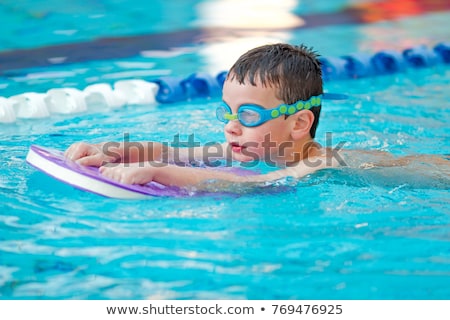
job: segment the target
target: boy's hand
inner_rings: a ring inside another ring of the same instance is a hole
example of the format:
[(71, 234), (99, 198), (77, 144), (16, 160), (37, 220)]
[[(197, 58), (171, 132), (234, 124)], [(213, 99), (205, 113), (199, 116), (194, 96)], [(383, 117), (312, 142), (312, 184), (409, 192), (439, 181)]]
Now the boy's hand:
[(143, 185), (148, 183), (152, 181), (156, 173), (157, 167), (147, 166), (143, 167), (143, 163), (135, 163), (131, 164), (127, 163), (118, 164), (102, 166), (99, 170), (103, 176), (117, 181), (124, 184), (136, 184)]
[(78, 163), (82, 165), (89, 166), (94, 166), (99, 167), (107, 163), (116, 162), (118, 159), (112, 156), (106, 155), (103, 151), (101, 146), (99, 145), (88, 144), (83, 142), (79, 142), (71, 145), (66, 151), (65, 156), (69, 159)]

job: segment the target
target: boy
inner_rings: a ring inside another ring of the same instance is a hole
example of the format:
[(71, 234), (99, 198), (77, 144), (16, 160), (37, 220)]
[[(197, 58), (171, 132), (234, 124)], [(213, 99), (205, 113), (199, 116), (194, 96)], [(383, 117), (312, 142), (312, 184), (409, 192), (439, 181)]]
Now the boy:
[[(218, 190), (239, 184), (249, 186), (286, 177), (299, 178), (320, 169), (337, 166), (339, 157), (333, 155), (314, 141), (321, 108), (321, 97), (323, 90), (321, 68), (316, 53), (304, 46), (293, 46), (286, 44), (273, 44), (255, 48), (242, 55), (230, 69), (223, 87), (223, 102), (217, 109), (216, 113), (219, 120), (225, 123), (224, 131), (226, 142), (222, 144), (217, 144), (214, 159), (232, 159), (240, 162), (261, 161), (278, 166), (279, 170), (259, 175), (239, 175), (209, 168), (196, 168), (183, 165), (196, 160), (210, 161), (210, 156), (203, 147), (187, 148), (174, 148), (165, 146), (159, 143), (142, 143), (137, 149), (123, 143), (107, 143), (97, 144), (75, 143), (66, 150), (66, 157), (84, 165), (99, 166), (101, 173), (105, 176), (126, 184), (145, 184), (153, 180), (167, 186), (203, 188)], [(129, 144), (136, 146), (136, 141)]]

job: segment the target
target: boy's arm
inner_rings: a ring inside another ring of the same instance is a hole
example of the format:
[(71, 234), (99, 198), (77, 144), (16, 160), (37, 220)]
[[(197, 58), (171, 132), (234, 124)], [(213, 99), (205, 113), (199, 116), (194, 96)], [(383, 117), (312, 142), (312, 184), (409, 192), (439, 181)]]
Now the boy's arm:
[(366, 169), (384, 167), (401, 167), (410, 165), (416, 163), (426, 163), (436, 165), (444, 165), (448, 166), (450, 162), (443, 156), (437, 155), (421, 154), (396, 157), (394, 155), (384, 151), (374, 150), (345, 150), (345, 162), (347, 166), (354, 168)]
[(168, 186), (187, 187), (191, 187), (197, 190), (231, 191), (233, 187), (239, 186), (252, 188), (259, 186), (263, 183), (274, 181), (287, 177), (299, 178), (324, 168), (333, 166), (327, 163), (326, 158), (318, 157), (306, 161), (302, 161), (295, 166), (275, 171), (267, 174), (257, 175), (241, 176), (233, 173), (216, 170), (199, 168), (185, 167), (149, 162), (132, 165), (116, 164), (99, 168), (103, 175), (126, 184), (145, 184), (154, 181)]

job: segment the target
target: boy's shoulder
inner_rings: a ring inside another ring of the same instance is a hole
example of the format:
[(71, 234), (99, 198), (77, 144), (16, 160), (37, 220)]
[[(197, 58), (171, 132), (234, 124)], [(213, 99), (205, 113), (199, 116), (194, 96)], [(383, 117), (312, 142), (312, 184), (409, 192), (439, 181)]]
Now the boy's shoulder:
[(307, 153), (307, 156), (296, 162), (289, 165), (284, 169), (281, 169), (284, 171), (284, 175), (288, 175), (295, 178), (299, 178), (315, 172), (315, 171), (330, 168), (335, 168), (340, 166), (343, 162), (340, 152), (336, 152), (327, 148), (318, 147), (320, 148), (314, 148), (314, 150)]

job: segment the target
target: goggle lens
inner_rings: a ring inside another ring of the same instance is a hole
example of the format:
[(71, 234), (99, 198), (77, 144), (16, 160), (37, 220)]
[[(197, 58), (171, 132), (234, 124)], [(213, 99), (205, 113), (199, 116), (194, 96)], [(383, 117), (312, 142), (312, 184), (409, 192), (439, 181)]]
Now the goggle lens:
[(246, 108), (242, 106), (238, 112), (238, 118), (241, 123), (246, 126), (250, 127), (259, 125), (261, 122), (261, 114), (255, 110)]
[(222, 104), (218, 106), (216, 110), (216, 116), (218, 120), (225, 123), (229, 121), (225, 118), (226, 113), (227, 114), (231, 114), (230, 110), (226, 105)]

